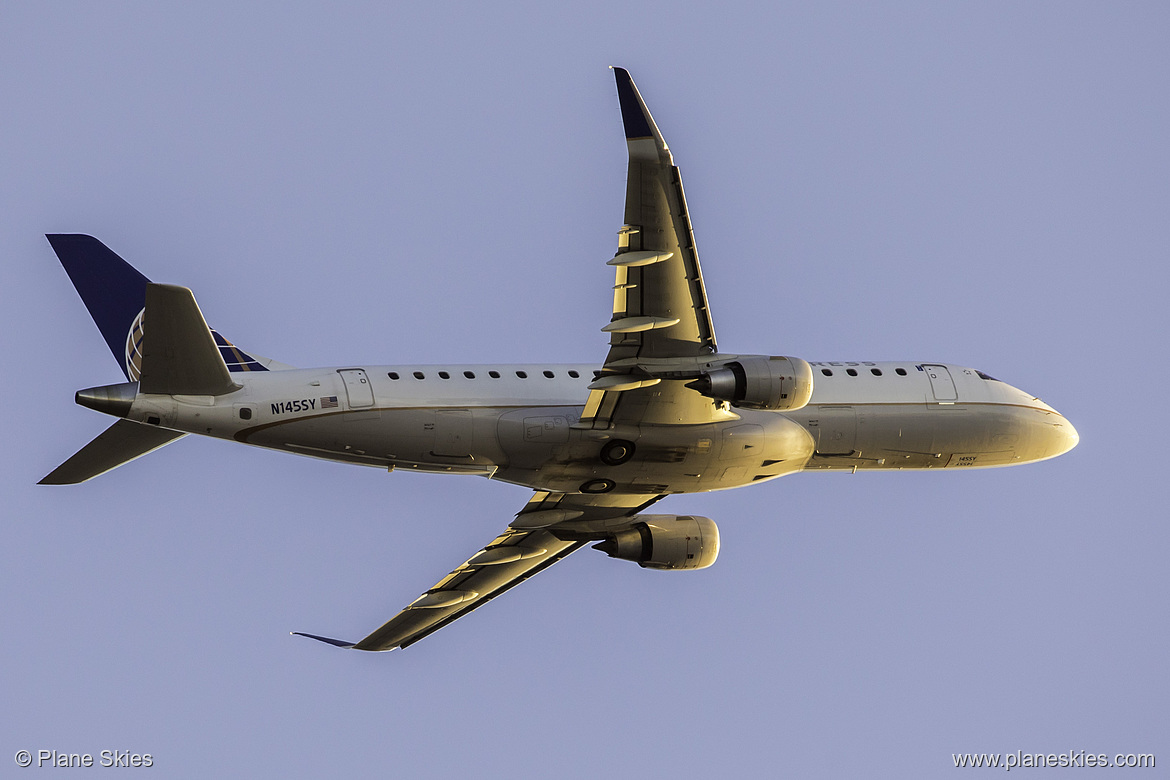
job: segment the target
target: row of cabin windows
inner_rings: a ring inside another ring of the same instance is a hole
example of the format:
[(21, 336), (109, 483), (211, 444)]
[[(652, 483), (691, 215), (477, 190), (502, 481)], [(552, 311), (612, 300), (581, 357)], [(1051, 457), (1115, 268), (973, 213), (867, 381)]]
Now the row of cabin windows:
[[(491, 378), (496, 379), (502, 378), (500, 372), (495, 370), (489, 370), (487, 375)], [(414, 371), (412, 375), (416, 380), (425, 380), (425, 374), (420, 371)], [(446, 380), (451, 378), (450, 372), (445, 371), (438, 371), (439, 378)], [(523, 379), (529, 378), (527, 372), (518, 369), (515, 373), (518, 378)], [(476, 379), (475, 373), (469, 370), (463, 372), (463, 376), (467, 379)], [(397, 372), (390, 371), (387, 376), (392, 380), (399, 380), (401, 375)], [(572, 378), (580, 378), (580, 373), (575, 370), (570, 370), (566, 373)], [(555, 378), (554, 372), (550, 370), (544, 370), (543, 375), (550, 379)]]
[[(882, 376), (883, 374), (882, 370), (878, 368), (871, 368), (870, 371), (874, 376)], [(900, 376), (907, 376), (907, 371), (903, 368), (895, 368), (895, 373)], [(847, 368), (846, 373), (850, 376), (858, 376), (857, 370), (853, 368)], [(822, 368), (821, 371), (824, 376), (833, 376), (832, 370), (827, 368)]]

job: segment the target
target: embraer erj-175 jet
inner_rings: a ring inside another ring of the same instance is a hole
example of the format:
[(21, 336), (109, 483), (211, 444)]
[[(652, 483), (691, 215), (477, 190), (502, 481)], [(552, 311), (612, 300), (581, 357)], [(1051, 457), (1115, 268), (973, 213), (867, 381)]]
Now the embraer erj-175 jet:
[(710, 518), (649, 513), (652, 505), (668, 494), (735, 488), (806, 470), (981, 468), (1027, 463), (1060, 455), (1077, 445), (1078, 433), (1062, 415), (1032, 395), (968, 367), (928, 362), (807, 362), (799, 358), (719, 352), (678, 167), (627, 71), (614, 69), (629, 158), (624, 220), (611, 264), (616, 271), (608, 354), (599, 369), (594, 364), (470, 365), (368, 365), (299, 369), (245, 352), (208, 327), (189, 289), (152, 283), (96, 239), (83, 235), (49, 235), (49, 240), (129, 381), (77, 392), (77, 403), (122, 418), (41, 481), (45, 484), (80, 483), (191, 433), (330, 460), (394, 470), (480, 475), (536, 491), (502, 533), (363, 640), (350, 642), (303, 634), (341, 647), (384, 651), (413, 644), (587, 544), (617, 558), (664, 570), (700, 569), (714, 564), (719, 548), (718, 528)]

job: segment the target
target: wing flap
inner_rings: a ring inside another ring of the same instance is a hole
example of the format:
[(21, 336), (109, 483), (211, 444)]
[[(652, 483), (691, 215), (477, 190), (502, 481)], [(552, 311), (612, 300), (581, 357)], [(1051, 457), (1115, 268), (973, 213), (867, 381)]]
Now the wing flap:
[(467, 562), (452, 572), (388, 622), (354, 645), (354, 649), (378, 651), (407, 647), (536, 574), (581, 547), (585, 541), (562, 541), (546, 530), (527, 531), (511, 529), (494, 540)]
[(508, 529), (367, 637), (355, 643), (299, 632), (292, 633), (341, 647), (372, 651), (386, 651), (411, 645), (539, 573), (591, 541), (604, 536), (603, 532), (649, 506), (663, 496), (652, 494), (557, 494), (542, 491), (536, 492)]

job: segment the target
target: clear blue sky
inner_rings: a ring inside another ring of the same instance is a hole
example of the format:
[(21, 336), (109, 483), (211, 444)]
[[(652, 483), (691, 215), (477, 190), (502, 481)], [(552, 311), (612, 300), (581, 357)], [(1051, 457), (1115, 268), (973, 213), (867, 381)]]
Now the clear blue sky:
[[(19, 749), (153, 754), (153, 777), (357, 774), (399, 777), (939, 777), (951, 772), (953, 752), (1151, 752), (1170, 766), (1166, 475), (1166, 266), (1170, 248), (1170, 12), (1163, 3), (750, 4), (698, 6), (634, 1), (576, 4), (7, 3), (0, 13), (0, 347), (6, 388), (0, 532), (0, 775)], [(814, 360), (901, 359), (969, 364), (1039, 395), (1073, 420), (1083, 440), (1069, 456), (1027, 467), (955, 474), (798, 475), (737, 492), (669, 498), (664, 511), (703, 513), (719, 522), (724, 546), (717, 566), (694, 574), (651, 573), (586, 550), (407, 651), (376, 655), (344, 652), (287, 635), (291, 629), (360, 638), (499, 532), (528, 493), (480, 479), (395, 475), (190, 438), (83, 486), (50, 489), (33, 484), (110, 423), (71, 401), (75, 389), (118, 381), (121, 375), (42, 234), (94, 233), (155, 281), (191, 286), (211, 324), (242, 346), (292, 364), (601, 360), (627, 163), (610, 64), (629, 67), (682, 168), (721, 348)]]

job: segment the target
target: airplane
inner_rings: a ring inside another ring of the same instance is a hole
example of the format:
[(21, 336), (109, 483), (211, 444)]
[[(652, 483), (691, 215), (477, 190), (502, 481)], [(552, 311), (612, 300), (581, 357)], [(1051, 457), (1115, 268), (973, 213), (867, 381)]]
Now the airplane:
[(196, 434), (332, 461), (385, 469), (488, 477), (535, 491), (502, 533), (359, 642), (292, 632), (344, 648), (381, 652), (410, 646), (588, 544), (614, 558), (661, 570), (698, 570), (714, 564), (720, 548), (718, 526), (708, 517), (647, 512), (666, 495), (730, 489), (812, 470), (980, 469), (1041, 461), (1070, 451), (1080, 440), (1071, 422), (1042, 400), (978, 370), (948, 363), (913, 361), (807, 361), (796, 357), (727, 353), (718, 349), (679, 171), (648, 108), (626, 69), (613, 68), (629, 157), (624, 217), (611, 265), (615, 272), (608, 352), (602, 364), (367, 365), (298, 369), (239, 348), (207, 324), (190, 289), (151, 282), (93, 236), (75, 234), (46, 236), (128, 380), (76, 392), (76, 403), (120, 419), (41, 481), (41, 485), (81, 483), (185, 436)]

